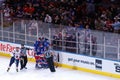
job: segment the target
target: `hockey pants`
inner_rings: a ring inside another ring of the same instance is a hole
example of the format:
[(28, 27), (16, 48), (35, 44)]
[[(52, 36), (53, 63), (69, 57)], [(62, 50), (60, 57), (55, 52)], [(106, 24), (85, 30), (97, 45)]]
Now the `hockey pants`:
[(28, 61), (27, 58), (27, 56), (21, 56), (20, 65), (21, 63), (21, 69), (25, 68)]
[(19, 63), (19, 59), (15, 59), (14, 57), (11, 57), (9, 66), (11, 67), (14, 62), (16, 62), (16, 67), (18, 67)]

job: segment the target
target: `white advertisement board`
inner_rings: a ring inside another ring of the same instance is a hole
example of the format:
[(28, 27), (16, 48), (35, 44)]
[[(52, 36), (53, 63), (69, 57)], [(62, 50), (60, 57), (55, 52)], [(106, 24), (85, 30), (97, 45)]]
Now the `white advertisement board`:
[[(108, 60), (103, 59), (99, 58), (90, 57), (82, 55), (74, 54), (63, 52), (56, 51), (54, 52), (58, 54), (59, 52), (59, 60), (61, 64), (66, 64), (72, 66), (80, 67), (93, 70), (98, 70), (106, 72), (115, 74), (119, 74), (120, 76), (120, 62)], [(7, 54), (7, 53), (10, 54), (13, 50), (15, 47), (20, 47), (20, 45), (18, 44), (11, 43), (0, 41), (0, 52), (3, 52)], [(34, 53), (34, 51), (32, 50), (28, 50), (27, 53), (27, 54), (29, 58), (33, 57)], [(33, 49), (33, 47), (27, 46), (24, 47), (32, 48)]]
[(120, 75), (120, 62), (107, 60), (102, 60), (102, 70), (106, 72), (118, 74)]
[[(84, 56), (83, 56), (72, 54), (61, 52), (60, 51), (61, 56), (60, 57), (60, 61), (61, 63), (70, 65), (75, 66), (86, 68), (90, 69), (94, 69), (95, 67), (94, 68), (95, 63), (95, 59), (93, 58), (88, 57)], [(61, 58), (62, 58), (62, 59), (61, 60)]]
[(120, 76), (120, 62), (108, 60), (103, 59), (99, 58), (90, 57), (82, 55), (74, 54), (63, 52), (56, 52), (59, 53), (60, 57), (60, 63), (65, 64), (72, 66), (75, 66), (84, 68), (93, 70), (97, 70), (101, 71), (115, 74), (119, 74)]
[[(0, 41), (0, 52), (2, 52), (6, 54), (10, 54), (14, 49), (16, 47), (21, 47), (21, 45), (19, 44), (10, 43), (6, 42)], [(33, 57), (34, 53), (34, 51), (32, 50), (27, 50), (27, 54), (29, 58), (32, 57)], [(33, 49), (33, 47), (27, 46), (25, 46), (25, 47)]]

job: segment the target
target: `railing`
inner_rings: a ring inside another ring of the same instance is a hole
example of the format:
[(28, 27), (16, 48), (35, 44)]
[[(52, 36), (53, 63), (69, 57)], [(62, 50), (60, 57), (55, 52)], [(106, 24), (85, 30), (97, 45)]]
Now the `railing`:
[(33, 46), (34, 42), (40, 37), (44, 37), (49, 39), (49, 40), (52, 45), (51, 49), (58, 50), (67, 52), (71, 52), (76, 54), (80, 54), (88, 56), (95, 56), (101, 58), (116, 60), (120, 61), (120, 36), (119, 34), (111, 33), (106, 32), (89, 30), (76, 28), (64, 26), (62, 25), (58, 25), (46, 23), (40, 21), (30, 20), (19, 20), (21, 19), (11, 22), (13, 21), (8, 21), (2, 20), (5, 18), (1, 17), (3, 16), (2, 13), (0, 18), (1, 18), (0, 23), (1, 27), (0, 28), (0, 40), (4, 41), (11, 42)]

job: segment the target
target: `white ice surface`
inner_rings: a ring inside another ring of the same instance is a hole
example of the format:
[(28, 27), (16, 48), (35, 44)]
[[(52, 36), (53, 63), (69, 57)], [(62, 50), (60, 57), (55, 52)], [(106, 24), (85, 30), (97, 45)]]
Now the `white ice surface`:
[(35, 66), (35, 63), (32, 63), (28, 62), (27, 67), (29, 69), (25, 70), (20, 71), (19, 69), (19, 72), (16, 72), (15, 68), (15, 64), (13, 64), (9, 72), (6, 72), (9, 62), (9, 59), (8, 58), (0, 57), (0, 80), (120, 80), (120, 79), (113, 78), (109, 77), (102, 76), (89, 73), (79, 71), (68, 69), (60, 68), (56, 68), (56, 72), (55, 73), (51, 73), (49, 69), (44, 69), (36, 70), (34, 66)]

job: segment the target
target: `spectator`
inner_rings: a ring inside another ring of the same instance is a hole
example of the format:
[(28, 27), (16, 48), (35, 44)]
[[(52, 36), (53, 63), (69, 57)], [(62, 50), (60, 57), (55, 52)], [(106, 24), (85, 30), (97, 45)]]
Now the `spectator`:
[(111, 19), (110, 21), (109, 17), (106, 21), (105, 27), (105, 31), (106, 30), (110, 32), (113, 32), (113, 29), (111, 25), (109, 25), (113, 23)]
[(16, 17), (19, 18), (23, 18), (23, 11), (21, 7), (19, 6), (18, 6), (15, 12)]
[(8, 5), (6, 5), (4, 10), (3, 13), (4, 11), (4, 16), (6, 20), (11, 20), (10, 17), (10, 9)]
[(95, 25), (95, 29), (98, 30), (102, 30), (102, 25), (101, 20), (102, 19), (99, 18), (95, 19), (95, 23), (94, 21)]
[(49, 23), (53, 22), (52, 21), (52, 19), (50, 15), (48, 14), (46, 14), (46, 16), (44, 20), (44, 22)]
[(60, 24), (60, 17), (57, 15), (56, 14), (53, 20), (53, 23), (56, 24)]
[(38, 28), (38, 24), (37, 21), (33, 20), (32, 22), (31, 20), (31, 24), (29, 28), (27, 29), (29, 29), (28, 33), (30, 34), (28, 35), (37, 35), (35, 34)]
[(92, 37), (92, 55), (95, 56), (97, 52), (97, 38), (93, 36)]
[(33, 14), (35, 11), (35, 9), (32, 4), (30, 4), (28, 10), (29, 10), (28, 13), (30, 17), (30, 19), (33, 19)]
[(114, 29), (114, 32), (118, 32), (120, 28), (120, 23), (118, 19), (116, 17), (115, 20), (113, 24), (112, 25)]
[(91, 35), (90, 37), (91, 31), (89, 28), (89, 25), (86, 25), (85, 36), (85, 53), (84, 54), (90, 53), (90, 43)]
[(23, 8), (24, 14), (24, 16), (25, 18), (29, 18), (29, 8), (27, 4), (25, 4)]
[[(76, 26), (76, 23), (81, 26), (81, 20), (83, 23), (82, 25), (84, 26), (89, 23), (90, 29), (95, 29), (99, 30), (110, 31), (105, 29), (106, 28), (106, 19), (108, 19), (109, 18), (111, 22), (114, 22), (114, 20), (113, 18), (118, 15), (120, 11), (119, 0), (112, 1), (110, 0), (76, 0), (65, 1), (47, 0), (24, 0), (24, 2), (20, 0), (6, 0), (5, 3), (4, 14), (9, 20), (12, 14), (12, 17), (23, 18), (23, 13), (25, 19), (35, 19), (40, 20), (47, 23), (52, 23), (56, 24), (69, 25), (69, 23), (73, 24), (74, 26), (72, 27)], [(8, 9), (6, 8), (10, 8), (9, 7), (13, 9), (14, 10)], [(107, 28), (109, 26), (107, 25)], [(108, 25), (108, 21), (107, 22)]]

